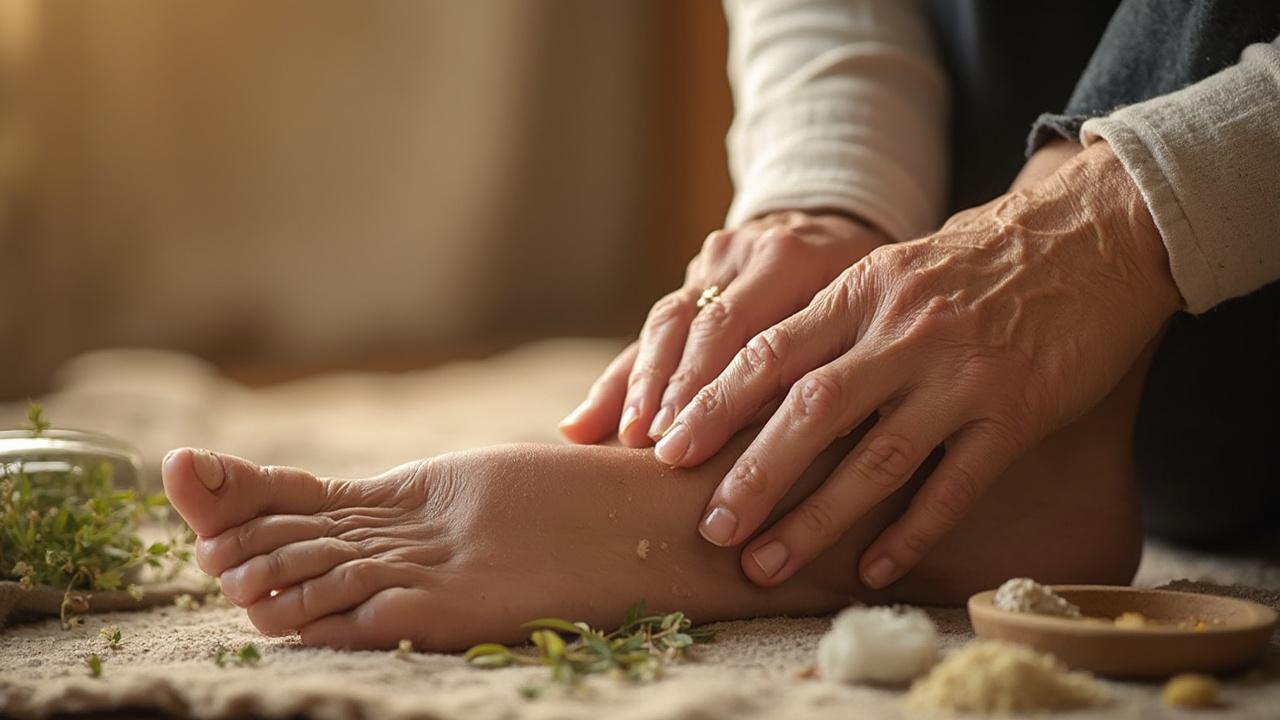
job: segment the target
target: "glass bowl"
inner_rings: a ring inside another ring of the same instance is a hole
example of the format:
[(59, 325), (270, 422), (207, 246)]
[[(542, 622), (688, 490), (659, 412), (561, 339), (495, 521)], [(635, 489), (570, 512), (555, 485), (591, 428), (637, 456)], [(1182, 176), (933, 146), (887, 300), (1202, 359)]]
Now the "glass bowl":
[(15, 472), (19, 464), (29, 476), (49, 472), (67, 472), (78, 466), (105, 461), (111, 466), (115, 488), (143, 491), (143, 465), (141, 452), (123, 441), (101, 433), (57, 428), (50, 428), (35, 437), (29, 430), (0, 430), (0, 477)]

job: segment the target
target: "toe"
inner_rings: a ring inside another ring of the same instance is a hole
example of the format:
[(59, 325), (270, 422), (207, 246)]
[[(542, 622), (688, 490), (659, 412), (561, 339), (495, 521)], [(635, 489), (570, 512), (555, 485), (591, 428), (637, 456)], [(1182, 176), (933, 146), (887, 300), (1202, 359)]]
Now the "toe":
[(422, 585), (430, 571), (417, 564), (385, 561), (373, 558), (359, 558), (338, 565), (319, 577), (310, 579), (282, 590), (276, 595), (264, 598), (247, 608), (249, 619), (262, 632), (269, 635), (278, 635), (300, 628), (324, 616), (349, 610), (359, 605), (382, 590), (395, 587), (412, 587)]
[(328, 615), (299, 628), (300, 640), (304, 645), (356, 650), (394, 649), (401, 640), (410, 640), (414, 649), (437, 652), (463, 649), (447, 642), (441, 644), (442, 637), (430, 632), (440, 619), (440, 613), (433, 610), (433, 595), (427, 591), (418, 589), (390, 588), (379, 592), (349, 612)]
[(258, 465), (234, 456), (182, 447), (170, 453), (165, 459), (162, 472), (165, 491), (172, 505), (199, 536), (210, 537), (265, 513), (311, 514), (322, 510), (331, 491), (330, 484), (302, 470)]
[(360, 553), (353, 544), (334, 538), (318, 538), (281, 546), (268, 554), (258, 555), (220, 575), (219, 582), (224, 595), (234, 603), (244, 608), (269, 595), (271, 591), (289, 587), (324, 574), (336, 566), (359, 557)]
[(252, 519), (212, 537), (198, 539), (195, 544), (195, 559), (200, 569), (211, 576), (218, 577), (228, 570), (257, 556), (264, 555), (289, 544), (326, 536), (332, 531), (335, 523), (328, 515), (267, 515)]

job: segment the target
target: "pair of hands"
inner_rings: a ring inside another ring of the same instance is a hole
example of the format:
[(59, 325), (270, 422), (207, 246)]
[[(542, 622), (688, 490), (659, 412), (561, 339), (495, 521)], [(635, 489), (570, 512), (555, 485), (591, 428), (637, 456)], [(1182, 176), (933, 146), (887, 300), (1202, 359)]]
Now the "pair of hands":
[[(712, 235), (689, 271), (685, 287), (656, 304), (637, 342), (617, 357), (561, 429), (574, 442), (597, 442), (616, 430), (625, 445), (642, 446), (657, 437), (656, 457), (675, 467), (693, 467), (714, 455), (732, 435), (763, 414), (770, 419), (715, 491), (699, 529), (706, 539), (720, 546), (745, 545), (742, 567), (761, 586), (781, 583), (831, 545), (865, 513), (904, 484), (939, 444), (946, 453), (901, 516), (866, 549), (858, 567), (866, 586), (881, 588), (902, 576), (964, 518), (982, 494), (1018, 456), (1098, 403), (1116, 385), (1180, 302), (1162, 243), (1138, 191), (1107, 145), (1099, 143), (1082, 152), (1044, 180), (952, 217), (937, 233), (915, 241), (889, 245), (851, 220), (791, 213), (769, 217)], [(822, 486), (779, 521), (756, 535), (775, 504), (821, 451), (877, 413), (877, 421)], [(719, 301), (697, 310), (696, 298), (712, 284), (724, 291)]]

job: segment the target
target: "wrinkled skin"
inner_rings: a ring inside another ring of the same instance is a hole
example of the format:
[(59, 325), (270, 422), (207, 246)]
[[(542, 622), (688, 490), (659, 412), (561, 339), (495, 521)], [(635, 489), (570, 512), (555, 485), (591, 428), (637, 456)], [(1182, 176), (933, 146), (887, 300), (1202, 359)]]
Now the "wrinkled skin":
[[(561, 432), (572, 442), (594, 443), (616, 434), (624, 445), (643, 448), (659, 438), (696, 392), (717, 376), (752, 336), (799, 310), (840, 273), (885, 241), (884, 237), (851, 218), (829, 213), (792, 211), (770, 214), (743, 224), (711, 233), (698, 256), (689, 265), (683, 286), (658, 301), (651, 310), (637, 340), (614, 360), (593, 386), (585, 401), (561, 423)], [(697, 303), (704, 290), (713, 286), (722, 290), (718, 301), (700, 308)]]
[[(1180, 303), (1163, 246), (1138, 191), (1107, 145), (1100, 143), (1081, 152), (1045, 179), (951, 218), (938, 232), (916, 241), (880, 247), (837, 277), (806, 309), (754, 337), (717, 379), (700, 391), (656, 447), (658, 458), (674, 466), (694, 467), (719, 450), (730, 436), (774, 403), (781, 403), (761, 432), (733, 466), (707, 506), (700, 531), (714, 544), (734, 547), (750, 540), (743, 554), (765, 559), (754, 579), (769, 586), (789, 578), (881, 500), (902, 486), (936, 447), (945, 445), (945, 455), (901, 518), (889, 526), (863, 555), (859, 572), (868, 587), (883, 587), (905, 574), (971, 512), (980, 498), (1013, 461), (1096, 405), (1120, 382)], [(879, 419), (823, 485), (782, 520), (755, 536), (777, 501), (817, 452), (875, 414)]]

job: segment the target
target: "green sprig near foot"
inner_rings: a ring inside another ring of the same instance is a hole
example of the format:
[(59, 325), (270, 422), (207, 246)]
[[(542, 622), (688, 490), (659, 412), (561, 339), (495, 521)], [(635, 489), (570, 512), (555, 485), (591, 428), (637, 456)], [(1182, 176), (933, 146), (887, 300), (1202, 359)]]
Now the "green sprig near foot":
[[(681, 612), (662, 614), (647, 614), (646, 603), (642, 600), (630, 608), (622, 625), (609, 634), (580, 622), (572, 622), (558, 618), (540, 618), (521, 626), (533, 630), (530, 640), (537, 654), (519, 652), (500, 644), (486, 643), (474, 646), (463, 657), (470, 665), (483, 668), (496, 668), (514, 665), (543, 665), (550, 669), (552, 683), (573, 685), (588, 674), (604, 674), (634, 682), (649, 682), (661, 676), (664, 661), (684, 659), (686, 650), (696, 644), (714, 640), (714, 631), (706, 628), (693, 628), (692, 621)], [(527, 685), (520, 691), (528, 697), (536, 697), (545, 688)], [(573, 638), (568, 644), (560, 634)]]

